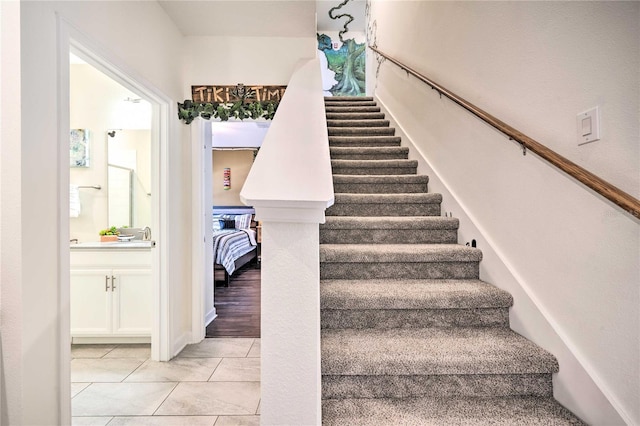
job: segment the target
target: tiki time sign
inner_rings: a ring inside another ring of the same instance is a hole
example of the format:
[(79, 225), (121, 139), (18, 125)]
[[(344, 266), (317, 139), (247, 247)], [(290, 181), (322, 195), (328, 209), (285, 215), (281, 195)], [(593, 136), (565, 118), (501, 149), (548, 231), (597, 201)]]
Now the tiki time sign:
[[(198, 103), (232, 103), (242, 99), (246, 102), (272, 102), (279, 103), (287, 86), (240, 85), (208, 85), (192, 86), (192, 101)], [(245, 96), (252, 91), (254, 92), (254, 96)]]

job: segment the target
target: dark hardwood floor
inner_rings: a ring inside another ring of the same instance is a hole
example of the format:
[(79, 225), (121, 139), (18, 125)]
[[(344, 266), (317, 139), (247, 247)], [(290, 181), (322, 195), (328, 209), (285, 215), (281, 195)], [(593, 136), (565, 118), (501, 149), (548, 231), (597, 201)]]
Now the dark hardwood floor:
[(260, 337), (260, 285), (261, 281), (260, 270), (256, 268), (255, 264), (251, 263), (235, 273), (229, 287), (216, 287), (214, 291), (214, 303), (218, 317), (206, 327), (206, 337)]

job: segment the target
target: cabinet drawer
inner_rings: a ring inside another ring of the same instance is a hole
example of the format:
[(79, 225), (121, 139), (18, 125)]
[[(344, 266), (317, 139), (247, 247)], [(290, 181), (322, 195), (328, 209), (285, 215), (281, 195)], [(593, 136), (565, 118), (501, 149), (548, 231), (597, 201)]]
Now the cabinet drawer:
[(87, 267), (109, 268), (120, 267), (126, 267), (130, 266), (135, 267), (151, 267), (152, 260), (151, 259), (152, 254), (151, 250), (139, 249), (103, 250), (73, 250), (70, 254), (70, 264), (72, 269), (78, 267), (86, 268)]

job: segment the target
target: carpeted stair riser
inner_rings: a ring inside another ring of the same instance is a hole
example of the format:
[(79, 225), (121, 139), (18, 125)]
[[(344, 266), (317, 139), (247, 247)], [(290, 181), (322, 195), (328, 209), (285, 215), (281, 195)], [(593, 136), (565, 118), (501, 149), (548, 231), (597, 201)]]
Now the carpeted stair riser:
[(585, 425), (577, 417), (556, 402), (552, 397), (519, 396), (482, 398), (461, 396), (446, 398), (402, 398), (333, 399), (322, 401), (322, 421), (324, 426), (388, 426), (409, 425), (413, 426), (472, 425), (510, 426), (519, 425), (558, 426)]
[(415, 309), (397, 310), (390, 309), (378, 310), (334, 310), (323, 308), (321, 312), (321, 319), (322, 329), (340, 329), (344, 328), (355, 329), (368, 329), (372, 328), (383, 329), (410, 328), (439, 327), (509, 327), (509, 317), (508, 308), (462, 309), (423, 309), (419, 310)]
[(379, 119), (371, 120), (373, 119), (357, 120), (344, 120), (327, 120), (327, 124), (328, 128), (340, 127), (351, 128), (378, 128), (382, 127), (389, 128), (389, 120)]
[(490, 397), (523, 395), (551, 397), (553, 392), (551, 374), (519, 374), (515, 375), (501, 374), (482, 375), (476, 374), (468, 375), (404, 375), (382, 376), (323, 376), (322, 383), (322, 389), (323, 399), (346, 398), (407, 398), (434, 397), (438, 398), (459, 396), (468, 397)]
[(470, 262), (407, 262), (403, 263), (399, 262), (394, 264), (386, 263), (382, 264), (366, 263), (340, 263), (342, 262), (328, 263), (326, 262), (320, 265), (320, 275), (321, 279), (366, 279), (389, 278), (408, 278), (443, 279), (453, 278), (456, 279), (474, 279), (478, 278), (479, 272), (478, 264)]
[(325, 213), (328, 216), (363, 216), (367, 217), (378, 216), (440, 216), (441, 202), (441, 194), (374, 194), (350, 194), (336, 193), (334, 197), (334, 205), (328, 208)]
[(338, 107), (363, 107), (370, 106), (374, 107), (377, 106), (375, 101), (337, 101), (339, 102), (331, 101), (325, 101), (325, 108)]
[(387, 160), (343, 160), (338, 159), (331, 160), (332, 172), (335, 175), (398, 175), (415, 174), (417, 169), (417, 161), (405, 159)]
[(321, 331), (322, 363), (323, 376), (367, 375), (371, 376), (451, 374), (455, 375), (478, 374), (546, 374), (557, 373), (559, 369), (557, 360), (548, 352), (508, 328), (502, 327), (470, 327), (436, 328), (403, 328), (394, 330), (380, 329), (325, 329)]
[(396, 136), (368, 136), (364, 137), (358, 136), (329, 136), (329, 146), (332, 147), (397, 147), (401, 145), (401, 138)]
[(320, 244), (369, 244), (374, 241), (381, 244), (413, 243), (418, 244), (448, 244), (457, 242), (457, 230), (424, 230), (420, 231), (410, 230), (320, 230)]
[[(354, 113), (375, 112), (379, 112), (381, 111), (380, 107), (376, 106), (325, 106), (325, 113)], [(339, 105), (338, 103), (334, 105)]]
[(428, 244), (399, 244), (387, 245), (365, 244), (322, 244), (320, 248), (320, 279), (377, 279), (384, 278), (407, 279), (417, 278), (432, 279), (479, 279), (479, 262), (482, 256), (479, 250), (457, 245), (445, 244), (432, 245)]
[(389, 160), (408, 159), (408, 147), (360, 147), (356, 148), (346, 147), (330, 147), (330, 155), (332, 160), (358, 160), (362, 161), (369, 160)]
[(385, 118), (385, 114), (381, 112), (362, 112), (360, 113), (356, 112), (354, 113), (350, 112), (338, 113), (334, 112), (330, 112), (326, 114), (327, 120), (380, 120)]
[(386, 193), (390, 194), (405, 193), (426, 193), (428, 189), (428, 176), (422, 175), (378, 175), (374, 176), (352, 175), (341, 175), (333, 174), (334, 193), (344, 193), (379, 194)]
[(416, 216), (438, 216), (441, 214), (440, 209), (440, 203), (434, 203), (430, 204), (420, 203), (410, 204), (412, 203), (372, 204), (360, 203), (336, 204), (326, 210), (325, 214), (328, 216)]
[(372, 96), (325, 96), (324, 99), (325, 103), (328, 102), (343, 102), (366, 101), (370, 102), (374, 100)]
[(359, 136), (395, 136), (395, 129), (388, 127), (327, 127), (328, 132), (328, 136), (352, 136), (356, 135)]
[(382, 244), (423, 244), (444, 243), (453, 244), (457, 243), (458, 220), (453, 218), (427, 217), (416, 218), (412, 217), (364, 217), (355, 219), (350, 217), (337, 217), (327, 216), (325, 224), (320, 225), (320, 244), (368, 244), (375, 242)]

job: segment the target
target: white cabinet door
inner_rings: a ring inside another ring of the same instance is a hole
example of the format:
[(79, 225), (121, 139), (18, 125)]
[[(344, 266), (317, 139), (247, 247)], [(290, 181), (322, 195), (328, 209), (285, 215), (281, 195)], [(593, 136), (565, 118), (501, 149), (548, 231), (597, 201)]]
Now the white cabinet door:
[(138, 336), (151, 334), (152, 312), (152, 275), (150, 269), (113, 269), (113, 279), (113, 333), (116, 335), (134, 335)]
[(70, 272), (70, 318), (71, 334), (75, 336), (109, 334), (112, 330), (112, 301), (111, 280), (111, 269), (95, 269), (91, 270), (73, 269)]

